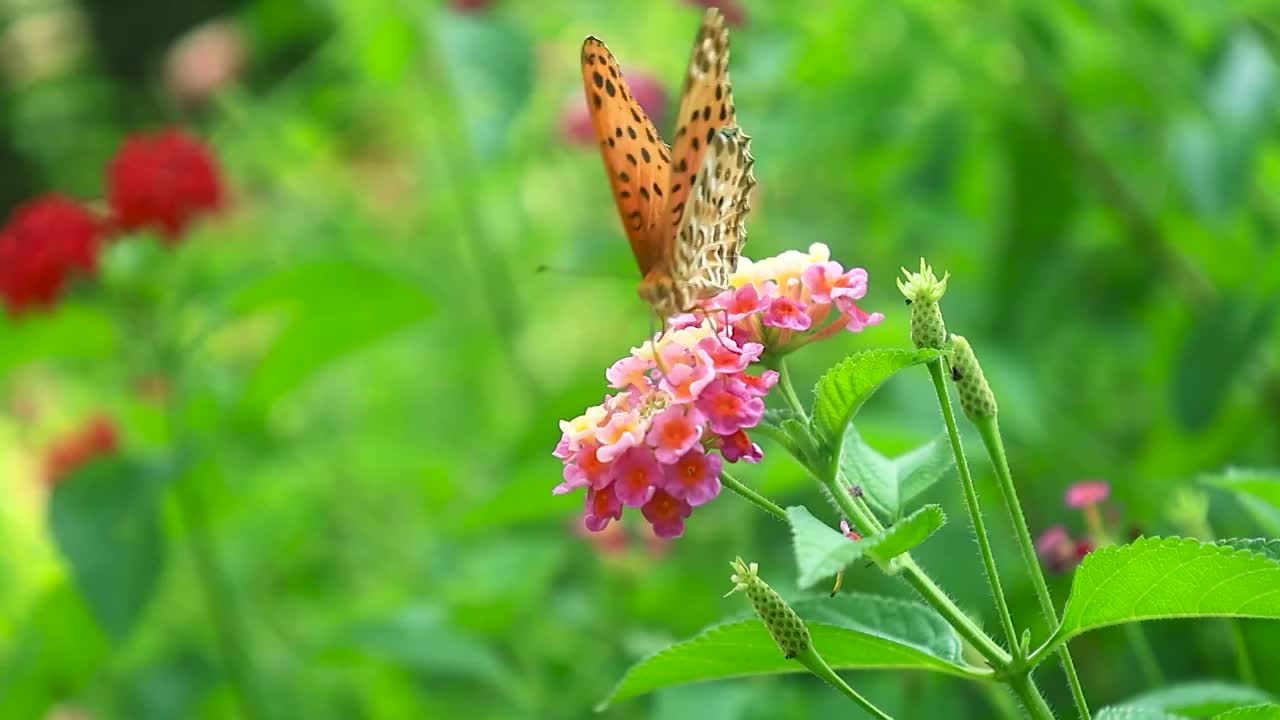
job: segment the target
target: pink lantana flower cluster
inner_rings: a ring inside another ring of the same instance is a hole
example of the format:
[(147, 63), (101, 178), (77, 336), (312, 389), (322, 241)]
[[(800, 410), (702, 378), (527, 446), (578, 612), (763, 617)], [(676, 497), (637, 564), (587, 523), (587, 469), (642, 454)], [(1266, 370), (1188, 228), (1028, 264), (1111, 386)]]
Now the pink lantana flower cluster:
[(838, 263), (831, 260), (828, 246), (815, 242), (806, 253), (792, 250), (756, 262), (743, 258), (731, 280), (733, 288), (711, 299), (707, 304), (708, 310), (726, 317), (735, 330), (734, 337), (740, 341), (761, 342), (774, 356), (786, 354), (806, 344), (833, 336), (843, 330), (858, 332), (883, 320), (883, 314), (866, 312), (856, 304), (867, 292), (868, 274), (863, 268), (845, 269)]
[(553, 490), (557, 495), (586, 488), (584, 525), (594, 533), (603, 530), (611, 520), (620, 519), (624, 507), (638, 508), (659, 537), (679, 537), (693, 508), (708, 502), (719, 494), (722, 462), (757, 462), (763, 453), (745, 432), (759, 423), (764, 411), (763, 398), (779, 378), (775, 370), (752, 376), (745, 371), (765, 350), (760, 343), (737, 344), (726, 329), (718, 329), (710, 318), (697, 325), (671, 330), (655, 342), (648, 342), (606, 370), (610, 386), (618, 390), (577, 418), (561, 422), (562, 437), (553, 454), (564, 462), (563, 482)]
[(624, 507), (638, 508), (659, 537), (679, 537), (693, 508), (707, 503), (720, 493), (723, 462), (759, 462), (763, 452), (746, 432), (762, 421), (767, 393), (778, 381), (777, 371), (747, 372), (766, 352), (777, 356), (845, 329), (856, 332), (883, 319), (880, 313), (866, 313), (854, 303), (866, 293), (867, 273), (861, 269), (846, 270), (830, 259), (827, 246), (815, 243), (808, 253), (792, 251), (754, 263), (744, 258), (731, 280), (732, 288), (702, 304), (698, 312), (673, 318), (668, 329), (608, 368), (605, 375), (614, 392), (576, 418), (561, 422), (562, 436), (553, 454), (564, 463), (563, 480), (552, 492), (562, 494), (579, 489), (586, 490), (584, 526), (595, 533), (621, 518)]

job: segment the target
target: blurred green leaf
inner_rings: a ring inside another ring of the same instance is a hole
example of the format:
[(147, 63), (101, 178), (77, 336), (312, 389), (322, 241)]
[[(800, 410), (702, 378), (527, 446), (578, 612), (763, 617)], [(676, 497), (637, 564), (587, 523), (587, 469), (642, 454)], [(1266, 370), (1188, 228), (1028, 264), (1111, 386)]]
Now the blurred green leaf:
[(940, 352), (932, 349), (911, 350), (881, 348), (859, 352), (850, 356), (826, 372), (819, 380), (814, 390), (815, 396), (812, 414), (814, 427), (822, 441), (830, 448), (838, 447), (846, 426), (864, 403), (880, 385), (898, 371), (910, 366), (928, 362), (940, 356)]
[[(954, 674), (963, 672), (960, 640), (946, 622), (932, 610), (917, 603), (880, 596), (850, 593), (833, 598), (795, 602), (793, 606), (809, 628), (814, 644), (833, 669), (881, 668), (930, 670)], [(632, 666), (600, 707), (664, 687), (711, 679), (804, 671), (800, 665), (784, 658), (761, 621), (755, 618), (711, 626), (696, 636), (658, 652)]]
[(444, 10), (430, 15), (433, 34), (439, 46), (438, 56), (452, 88), (449, 100), (457, 106), (461, 122), (477, 155), (484, 160), (500, 155), (507, 144), (511, 124), (530, 96), (533, 86), (533, 59), (529, 40), (519, 33), (495, 20)]
[(55, 539), (69, 566), (76, 584), (96, 618), (105, 630), (118, 639), (126, 637), (149, 600), (165, 561), (165, 539), (161, 530), (159, 512), (164, 489), (172, 471), (167, 464), (120, 458), (107, 458), (90, 462), (60, 481), (55, 490), (50, 508), (50, 521)]
[(287, 322), (253, 372), (246, 394), (247, 402), (254, 407), (266, 407), (331, 361), (376, 341), (425, 317), (431, 308), (426, 296), (407, 280), (371, 267), (349, 263), (327, 262), (295, 266), (263, 278), (238, 293), (231, 304), (240, 313), (271, 309), (285, 314)]
[(1229, 468), (1220, 474), (1203, 477), (1200, 482), (1213, 486), (1222, 488), (1257, 499), (1268, 504), (1280, 511), (1280, 470), (1269, 468)]
[(93, 675), (109, 650), (107, 640), (79, 596), (69, 584), (59, 583), (48, 590), (37, 600), (15, 636), (7, 640), (0, 665), (0, 696), (7, 717), (42, 717), (48, 708), (69, 694), (76, 693)]
[(906, 518), (875, 534), (856, 541), (831, 528), (812, 516), (806, 508), (797, 505), (786, 509), (791, 528), (798, 572), (797, 586), (805, 589), (822, 579), (833, 575), (861, 557), (868, 557), (886, 569), (892, 559), (908, 551), (923, 541), (945, 523), (945, 516), (938, 505), (927, 505)]
[(1135, 697), (1115, 707), (1161, 711), (1187, 717), (1208, 717), (1237, 707), (1270, 702), (1273, 698), (1265, 690), (1214, 680), (1200, 680), (1177, 684), (1151, 691)]
[(1242, 375), (1242, 371), (1269, 337), (1280, 305), (1280, 301), (1272, 300), (1254, 310), (1251, 303), (1236, 296), (1223, 296), (1216, 305), (1201, 309), (1186, 336), (1176, 362), (1172, 387), (1174, 408), (1177, 418), (1185, 428), (1196, 431), (1205, 429), (1216, 416), (1226, 394)]
[(1067, 638), (1107, 625), (1158, 619), (1201, 617), (1248, 617), (1280, 619), (1280, 564), (1264, 555), (1184, 538), (1143, 538), (1126, 545), (1101, 548), (1089, 554), (1076, 570), (1071, 592), (1057, 636)]
[(217, 677), (215, 670), (207, 659), (192, 649), (176, 651), (130, 673), (127, 679), (128, 684), (120, 702), (119, 716), (140, 720), (162, 720), (196, 715), (204, 694)]
[(1232, 709), (1213, 716), (1213, 720), (1280, 720), (1280, 705), (1274, 704), (1261, 704), (1251, 706)]
[(840, 470), (848, 482), (862, 488), (869, 503), (878, 511), (891, 518), (900, 517), (908, 503), (939, 480), (954, 467), (954, 456), (945, 435), (892, 459), (881, 454), (864, 441), (851, 423), (846, 430), (840, 458)]
[(46, 314), (31, 314), (15, 320), (6, 313), (0, 313), (0, 373), (31, 360), (64, 359), (96, 359), (110, 356), (116, 351), (116, 331), (110, 316), (94, 307), (68, 302), (59, 305), (53, 312)]
[(503, 681), (508, 671), (503, 663), (491, 647), (450, 627), (442, 613), (434, 607), (410, 606), (401, 609), (385, 619), (362, 624), (352, 629), (350, 634), (351, 642), (360, 649), (418, 672), (471, 679), (499, 689), (505, 686)]
[(1247, 26), (1241, 26), (1233, 34), (1209, 86), (1209, 104), (1216, 118), (1237, 132), (1247, 132), (1257, 127), (1273, 109), (1277, 77), (1276, 65), (1266, 47), (1254, 31)]

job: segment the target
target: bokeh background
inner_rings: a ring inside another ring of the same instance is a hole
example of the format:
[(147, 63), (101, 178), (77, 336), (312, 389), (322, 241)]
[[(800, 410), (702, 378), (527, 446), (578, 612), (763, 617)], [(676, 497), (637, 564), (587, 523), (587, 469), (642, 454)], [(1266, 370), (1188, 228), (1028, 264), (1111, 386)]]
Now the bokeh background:
[[(230, 200), (172, 247), (145, 231), (113, 243), (52, 309), (0, 318), (0, 716), (7, 718), (587, 718), (632, 661), (744, 608), (740, 597), (722, 599), (734, 554), (759, 560), (765, 577), (789, 595), (795, 586), (786, 528), (728, 493), (694, 514), (682, 539), (656, 542), (638, 520), (594, 539), (578, 532), (579, 496), (555, 496), (557, 425), (604, 394), (603, 369), (644, 337), (649, 324), (598, 156), (584, 130), (577, 47), (588, 32), (606, 39), (666, 129), (703, 3), (356, 0), (0, 0), (0, 213), (53, 188), (88, 201), (104, 197), (104, 166), (127, 134), (179, 124), (211, 145)], [(1274, 3), (1130, 0), (976, 3), (936, 0), (771, 3), (721, 3), (734, 21), (732, 65), (740, 122), (753, 139), (758, 185), (747, 256), (827, 242), (838, 260), (870, 271), (866, 309), (887, 314), (884, 324), (801, 352), (792, 371), (803, 388), (838, 358), (864, 347), (908, 345), (907, 318), (893, 276), (922, 255), (952, 275), (944, 307), (950, 329), (972, 339), (1000, 398), (1002, 426), (1032, 527), (1085, 531), (1080, 514), (1063, 506), (1064, 488), (1086, 478), (1111, 483), (1106, 519), (1118, 539), (1137, 534), (1280, 535), (1280, 511), (1205, 483), (1231, 466), (1265, 468), (1280, 464), (1280, 117), (1280, 13)], [(807, 718), (848, 714), (846, 702), (811, 678), (795, 676), (681, 687), (607, 709), (613, 718)], [(851, 683), (899, 717), (1003, 717), (1014, 709), (999, 692), (946, 677), (852, 672)], [(861, 414), (862, 435), (883, 452), (903, 452), (942, 429), (924, 372), (894, 379)], [(954, 477), (928, 491), (954, 521), (918, 555), (961, 604), (994, 625)], [(1146, 630), (1167, 679), (1240, 679), (1230, 635), (1219, 621), (1151, 625)], [(1083, 682), (1095, 707), (1151, 687), (1119, 629), (1095, 632), (1072, 644)], [(89, 422), (111, 425), (111, 456), (79, 472), (100, 475), (95, 495), (46, 478), (51, 448)], [(777, 502), (825, 508), (799, 466), (766, 444), (766, 461), (740, 473)], [(1258, 682), (1280, 694), (1280, 630), (1258, 622), (1242, 624)], [(1018, 618), (1036, 614), (1006, 526), (992, 508), (990, 522)], [(846, 588), (908, 596), (910, 590), (870, 569), (846, 577)], [(1070, 703), (1056, 666), (1040, 674), (1055, 707)], [(976, 462), (980, 493), (997, 498), (987, 465)]]

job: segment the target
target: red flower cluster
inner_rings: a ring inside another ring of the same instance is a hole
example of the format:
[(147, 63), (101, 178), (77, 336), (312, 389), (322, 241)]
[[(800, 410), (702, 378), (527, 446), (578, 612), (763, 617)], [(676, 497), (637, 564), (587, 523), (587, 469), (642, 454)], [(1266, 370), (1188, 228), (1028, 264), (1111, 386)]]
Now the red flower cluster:
[(89, 420), (82, 428), (60, 439), (49, 448), (46, 455), (44, 477), (47, 486), (52, 487), (76, 469), (95, 458), (111, 454), (117, 450), (118, 438), (115, 424), (108, 416), (98, 415)]
[(109, 202), (113, 212), (115, 225), (122, 230), (149, 228), (159, 230), (171, 244), (177, 241), (193, 217), (220, 209), (224, 199), (224, 191), (218, 168), (210, 152), (201, 142), (179, 130), (171, 129), (151, 135), (135, 135), (127, 139), (110, 164), (108, 170)]
[(15, 209), (6, 225), (0, 229), (0, 292), (10, 313), (15, 315), (28, 307), (46, 307), (52, 304), (62, 290), (68, 276), (75, 272), (91, 273), (95, 270), (99, 238), (99, 228), (93, 216), (81, 205), (59, 193), (50, 193), (27, 202)]
[(84, 205), (58, 193), (48, 193), (17, 207), (0, 230), (0, 293), (10, 314), (16, 316), (27, 310), (52, 306), (62, 291), (69, 276), (76, 272), (91, 274), (96, 270), (98, 252), (104, 240), (121, 231), (152, 227), (162, 233), (170, 244), (176, 242), (194, 217), (221, 208), (225, 196), (220, 172), (209, 150), (201, 142), (178, 130), (165, 130), (152, 135), (141, 134), (128, 137), (108, 167), (108, 198), (112, 217), (97, 219)]

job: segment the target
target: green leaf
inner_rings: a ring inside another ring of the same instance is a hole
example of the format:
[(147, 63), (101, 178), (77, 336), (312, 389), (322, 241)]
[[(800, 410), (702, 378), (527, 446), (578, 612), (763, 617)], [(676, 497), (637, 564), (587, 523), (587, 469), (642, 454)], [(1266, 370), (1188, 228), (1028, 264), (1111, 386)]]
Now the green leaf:
[[(953, 674), (965, 673), (959, 639), (945, 621), (932, 610), (918, 603), (880, 596), (852, 593), (836, 597), (797, 602), (792, 605), (808, 626), (815, 646), (833, 669), (888, 668), (930, 670)], [(723, 678), (805, 671), (798, 663), (785, 659), (759, 619), (753, 618), (711, 626), (694, 637), (653, 654), (632, 666), (601, 706), (673, 685)]]
[(814, 427), (821, 440), (833, 449), (838, 447), (846, 427), (861, 406), (881, 384), (898, 371), (910, 366), (927, 362), (940, 357), (940, 352), (932, 349), (909, 350), (881, 348), (860, 352), (850, 356), (829, 370), (817, 383), (812, 415)]
[(861, 557), (868, 557), (887, 569), (890, 561), (920, 543), (944, 524), (945, 516), (938, 505), (927, 505), (906, 518), (876, 534), (854, 541), (812, 516), (806, 508), (797, 505), (786, 509), (792, 530), (794, 548), (799, 575), (797, 581), (798, 587), (807, 588), (822, 579), (833, 575)]
[(894, 517), (901, 506), (897, 469), (891, 459), (877, 451), (863, 440), (854, 425), (850, 424), (845, 431), (839, 459), (839, 471), (846, 484), (860, 487), (869, 504), (879, 512), (887, 516)]
[(939, 505), (931, 504), (922, 507), (905, 518), (874, 535), (859, 541), (866, 546), (865, 553), (884, 568), (892, 559), (910, 550), (921, 543), (945, 524), (945, 515)]
[(253, 407), (265, 407), (298, 385), (329, 362), (387, 336), (392, 332), (422, 319), (430, 311), (427, 299), (416, 287), (407, 281), (377, 269), (352, 263), (325, 262), (295, 266), (263, 278), (238, 294), (233, 301), (234, 307), (243, 313), (269, 309), (282, 313), (286, 318), (285, 325), (252, 374), (246, 394), (246, 401)]
[(1275, 561), (1280, 562), (1280, 539), (1262, 538), (1245, 538), (1241, 539), (1229, 539), (1217, 540), (1214, 544), (1226, 546), (1239, 550), (1246, 550), (1266, 556)]
[(1059, 633), (1064, 638), (1109, 625), (1146, 620), (1208, 616), (1235, 617), (1280, 618), (1280, 563), (1254, 552), (1182, 538), (1142, 538), (1130, 544), (1099, 549), (1089, 554), (1077, 569)]
[(1265, 703), (1273, 699), (1269, 693), (1256, 688), (1213, 680), (1187, 682), (1151, 691), (1135, 697), (1117, 706), (1121, 708), (1141, 708), (1160, 711), (1188, 717), (1208, 717), (1237, 707)]
[(834, 575), (863, 554), (863, 546), (817, 519), (804, 506), (791, 506), (786, 510), (792, 533), (792, 537), (798, 572), (797, 586), (807, 588), (822, 579)]
[(891, 518), (899, 518), (911, 501), (930, 487), (954, 467), (954, 456), (945, 435), (892, 459), (881, 454), (864, 441), (851, 423), (846, 429), (844, 442), (841, 447), (840, 470), (847, 482), (861, 487), (869, 503), (878, 511)]
[(1269, 468), (1229, 468), (1220, 474), (1203, 478), (1202, 483), (1222, 488), (1260, 500), (1280, 510), (1280, 470)]
[(170, 476), (167, 465), (143, 463), (120, 458), (109, 458), (88, 463), (61, 481), (54, 492), (50, 509), (50, 521), (56, 543), (67, 561), (76, 585), (99, 624), (116, 639), (125, 637), (140, 615), (151, 595), (165, 560), (164, 536), (161, 532), (159, 506), (165, 482)]

